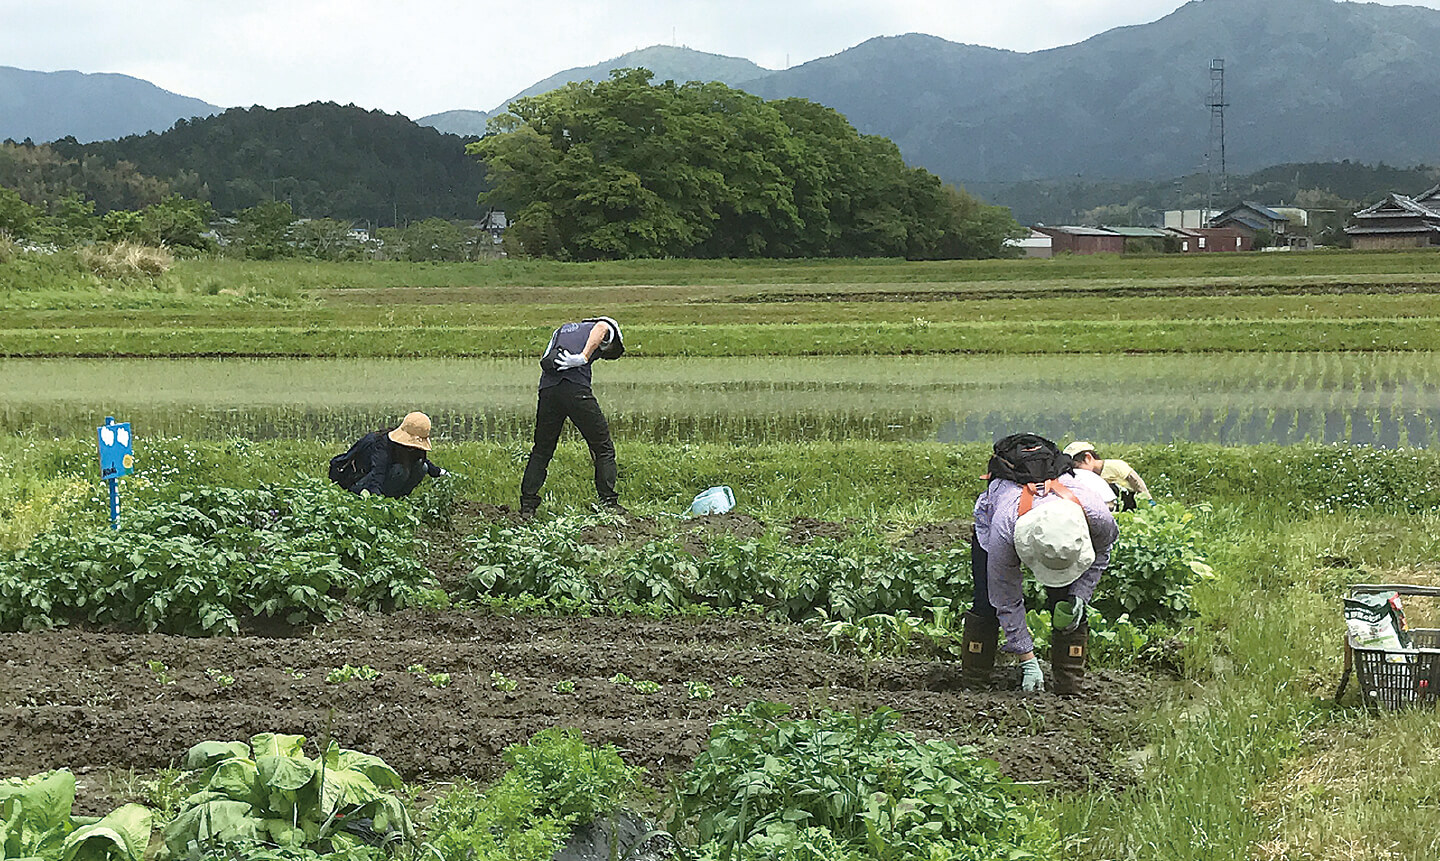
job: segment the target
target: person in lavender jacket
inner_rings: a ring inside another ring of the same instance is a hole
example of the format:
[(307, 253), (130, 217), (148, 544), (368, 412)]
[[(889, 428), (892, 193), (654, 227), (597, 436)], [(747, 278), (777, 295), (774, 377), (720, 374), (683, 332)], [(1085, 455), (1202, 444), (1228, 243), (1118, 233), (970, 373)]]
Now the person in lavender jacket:
[(1004, 629), (1004, 651), (1019, 657), (1023, 691), (1043, 691), (1044, 681), (1027, 625), (1022, 586), (1025, 567), (1031, 570), (1047, 592), (1046, 608), (1052, 612), (1052, 672), (1056, 694), (1079, 694), (1084, 672), (1089, 632), (1085, 609), (1110, 558), (1110, 551), (1118, 535), (1117, 523), (1105, 503), (1075, 475), (1066, 473), (1038, 487), (995, 478), (975, 502), (972, 547), (972, 573), (975, 583), (975, 604), (966, 618), (962, 676), (968, 681), (988, 676), (993, 668), (996, 628)]

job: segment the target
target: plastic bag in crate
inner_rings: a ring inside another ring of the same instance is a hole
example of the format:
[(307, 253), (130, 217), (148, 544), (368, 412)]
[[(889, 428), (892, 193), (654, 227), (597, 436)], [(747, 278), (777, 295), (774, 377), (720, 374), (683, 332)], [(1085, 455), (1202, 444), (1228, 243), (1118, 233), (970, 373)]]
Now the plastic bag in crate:
[(1358, 594), (1344, 600), (1344, 611), (1348, 632), (1354, 646), (1369, 649), (1381, 649), (1393, 654), (1386, 654), (1386, 661), (1393, 663), (1405, 663), (1407, 659), (1401, 652), (1411, 646), (1398, 593), (1394, 591), (1385, 592)]

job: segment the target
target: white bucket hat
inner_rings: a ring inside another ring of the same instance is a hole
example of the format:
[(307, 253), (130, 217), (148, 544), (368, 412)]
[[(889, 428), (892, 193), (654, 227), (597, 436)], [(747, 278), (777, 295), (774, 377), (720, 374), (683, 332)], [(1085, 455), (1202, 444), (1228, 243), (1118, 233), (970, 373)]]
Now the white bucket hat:
[(1038, 505), (1016, 519), (1014, 548), (1023, 564), (1033, 572), (1038, 582), (1045, 586), (1054, 587), (1068, 586), (1081, 576), (1093, 563), (1095, 556), (1084, 512), (1080, 505), (1063, 498), (1058, 498)]

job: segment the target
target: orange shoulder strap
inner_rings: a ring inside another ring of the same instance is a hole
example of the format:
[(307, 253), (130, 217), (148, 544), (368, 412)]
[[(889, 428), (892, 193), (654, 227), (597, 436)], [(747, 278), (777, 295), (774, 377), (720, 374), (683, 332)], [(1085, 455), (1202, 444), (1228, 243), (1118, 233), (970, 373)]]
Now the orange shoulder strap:
[[(1031, 509), (1035, 498), (1041, 495), (1041, 487), (1034, 483), (1023, 484), (1018, 510), (1018, 515), (1023, 515)], [(1043, 487), (1044, 494), (1053, 493), (1078, 505), (1083, 506), (1071, 490), (1057, 479), (1053, 479), (1045, 481)]]

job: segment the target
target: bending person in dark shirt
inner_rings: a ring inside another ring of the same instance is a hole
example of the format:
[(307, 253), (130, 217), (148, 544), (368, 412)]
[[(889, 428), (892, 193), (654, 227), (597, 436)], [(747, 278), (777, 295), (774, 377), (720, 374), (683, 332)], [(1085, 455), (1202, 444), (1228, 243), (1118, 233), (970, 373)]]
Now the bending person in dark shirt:
[(520, 491), (520, 513), (527, 518), (534, 515), (541, 501), (540, 492), (566, 420), (570, 420), (585, 439), (594, 463), (594, 480), (599, 503), (606, 508), (623, 513), (616, 488), (617, 472), (616, 454), (606, 419), (591, 388), (591, 362), (597, 359), (618, 359), (624, 351), (620, 328), (612, 318), (597, 317), (564, 324), (555, 330), (540, 361), (541, 370), (533, 446), (523, 476)]

